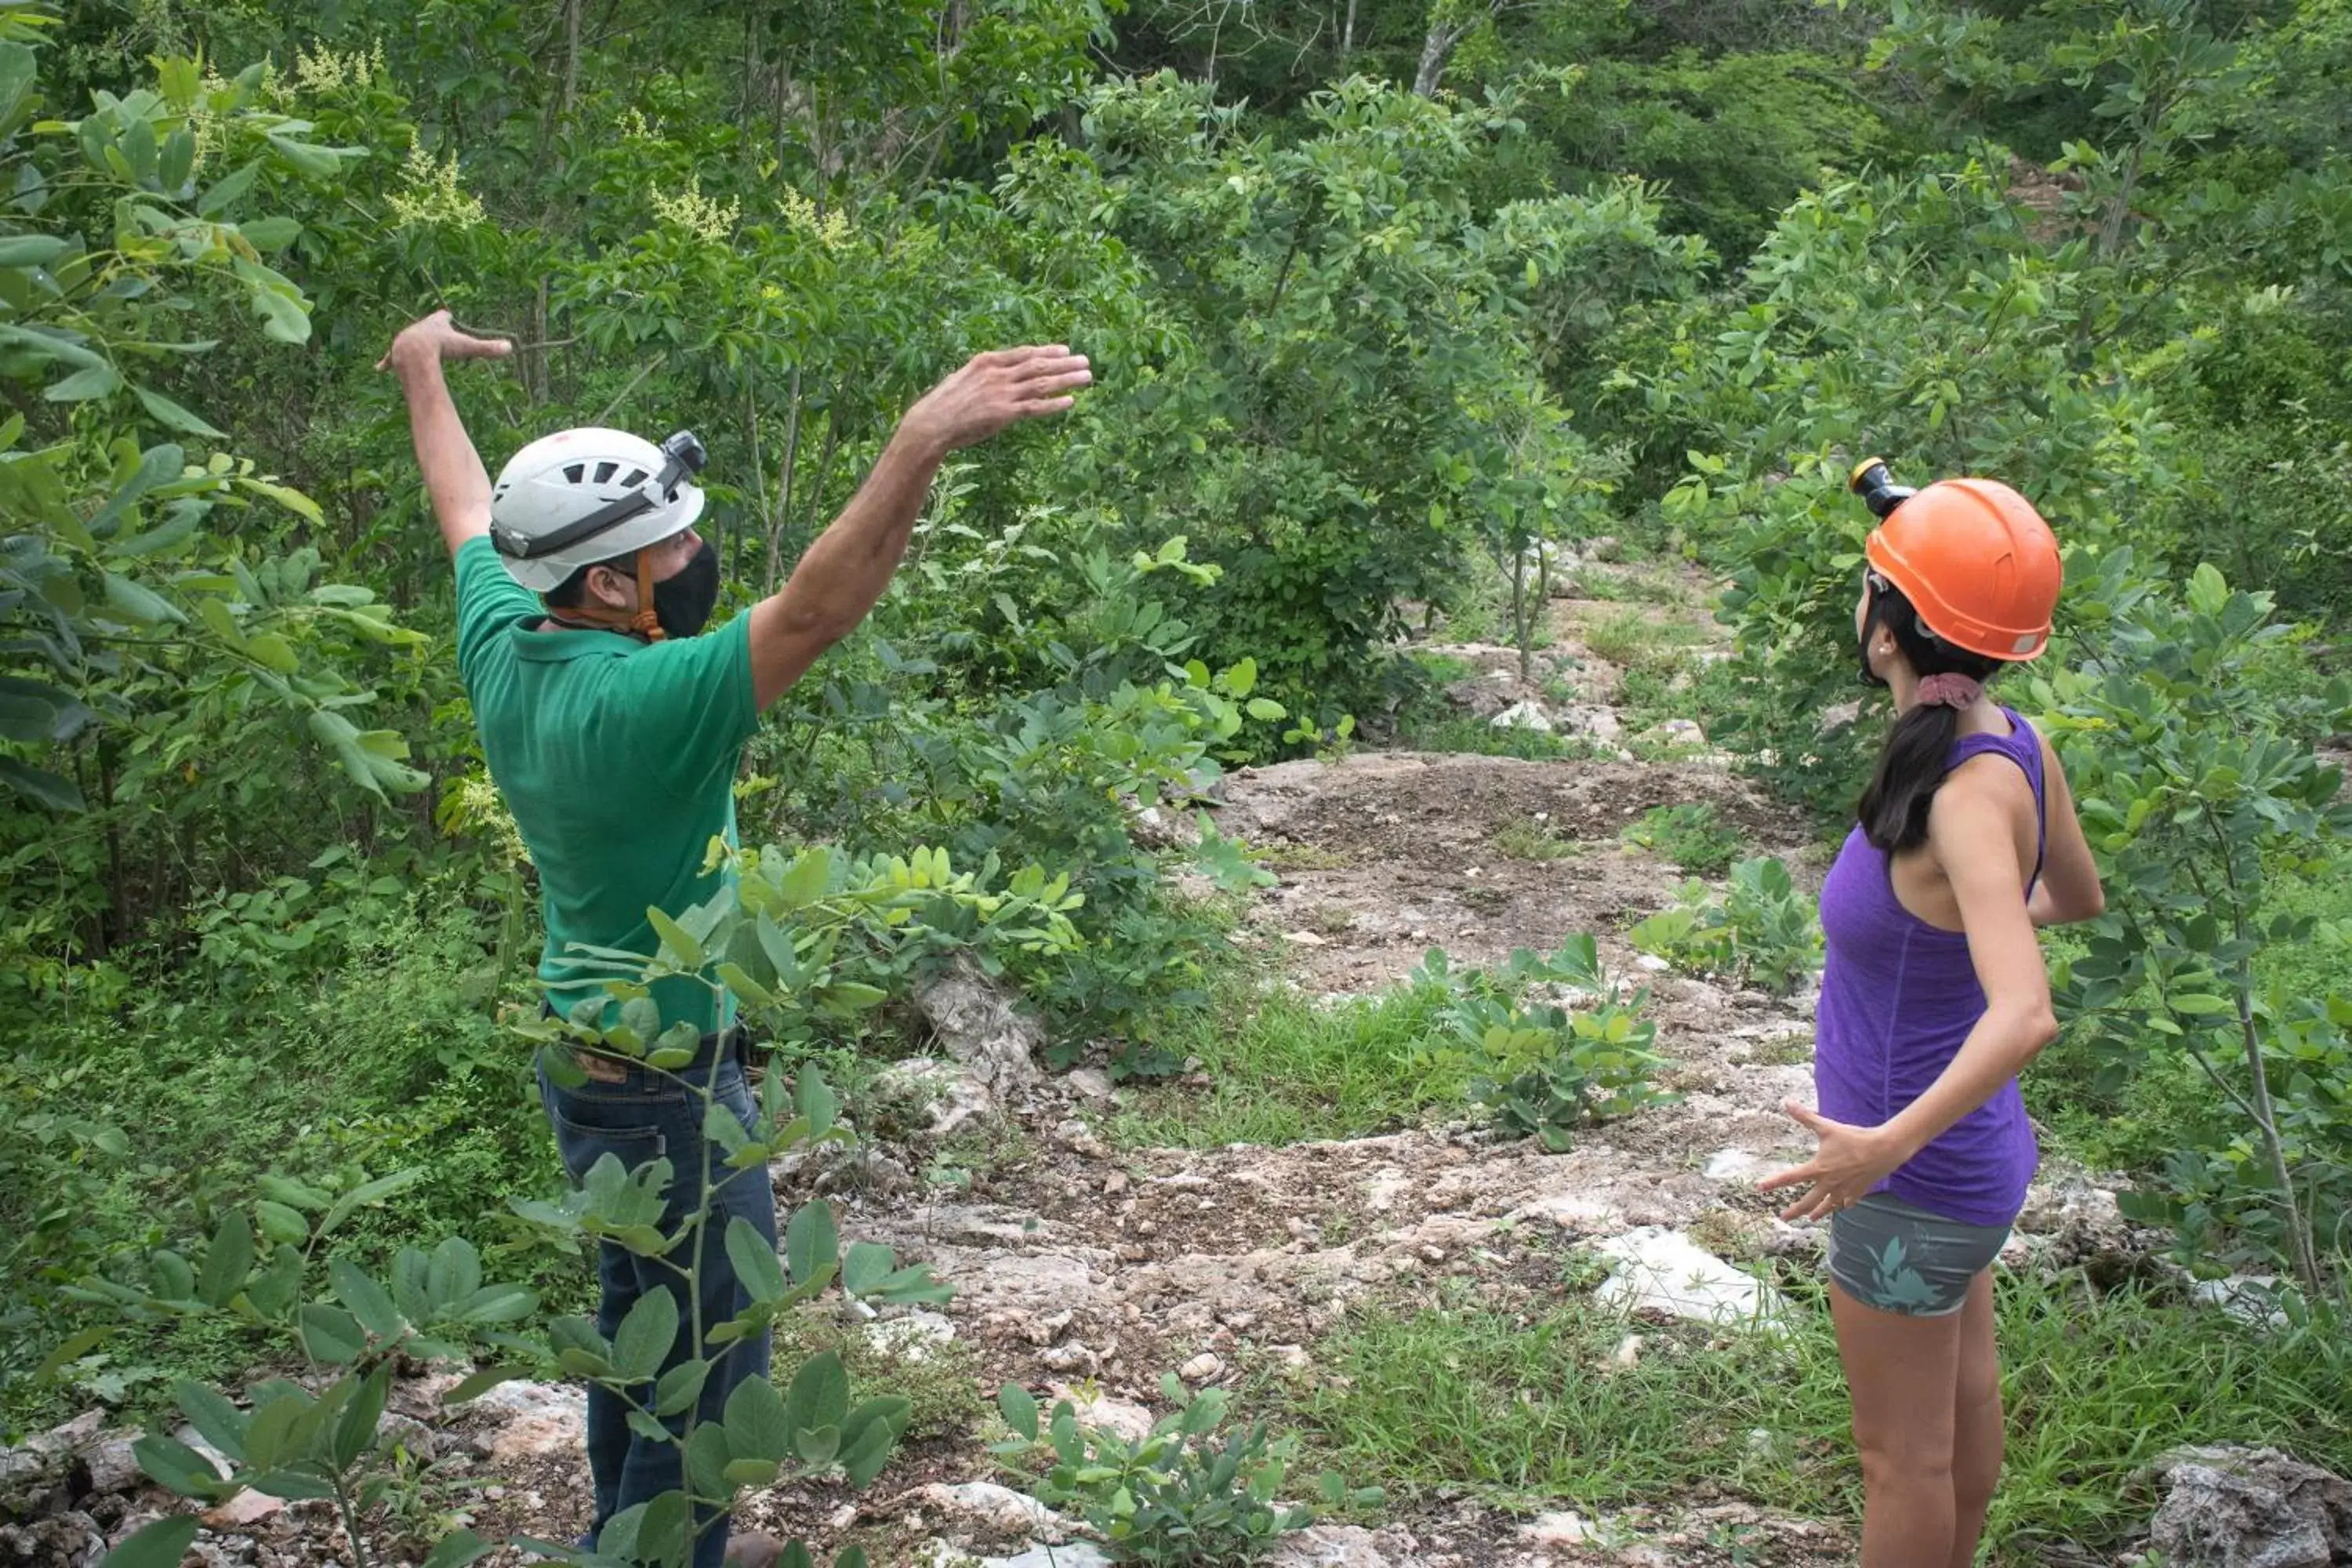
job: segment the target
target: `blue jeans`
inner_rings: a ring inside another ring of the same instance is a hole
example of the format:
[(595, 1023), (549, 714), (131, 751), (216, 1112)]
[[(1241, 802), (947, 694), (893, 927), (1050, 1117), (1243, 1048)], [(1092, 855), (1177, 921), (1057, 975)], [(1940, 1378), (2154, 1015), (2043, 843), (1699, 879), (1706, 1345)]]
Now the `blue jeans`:
[[(661, 1228), (672, 1233), (693, 1214), (699, 1194), (706, 1145), (699, 1089), (706, 1082), (750, 1131), (758, 1114), (739, 1058), (723, 1051), (714, 1060), (678, 1070), (674, 1077), (632, 1068), (614, 1082), (593, 1079), (576, 1089), (564, 1089), (539, 1070), (540, 1091), (564, 1165), (575, 1184), (607, 1152), (631, 1171), (666, 1155), (674, 1167)], [(614, 1515), (683, 1485), (678, 1448), (631, 1431), (626, 1403), (612, 1390), (592, 1384), (587, 1394), (586, 1441), (595, 1503), (591, 1542)], [(772, 1251), (778, 1239), (773, 1195), (765, 1164), (730, 1173), (711, 1144), (712, 1208), (703, 1229), (698, 1276), (702, 1323), (707, 1327), (730, 1320), (750, 1302), (723, 1242), (731, 1217), (740, 1215), (756, 1227)], [(680, 1332), (663, 1371), (694, 1356), (694, 1312), (683, 1280), (665, 1262), (600, 1243), (598, 1331), (609, 1341), (642, 1294), (666, 1289), (677, 1297)], [(716, 1359), (693, 1412), (696, 1422), (719, 1422), (729, 1394), (745, 1379), (769, 1373), (771, 1339), (765, 1332), (716, 1350)], [(711, 1510), (698, 1510), (694, 1568), (719, 1568), (727, 1542), (730, 1519)], [(631, 1391), (641, 1403), (651, 1403), (651, 1383)], [(683, 1415), (667, 1422), (674, 1433), (685, 1430)], [(685, 1264), (683, 1243), (668, 1261)]]

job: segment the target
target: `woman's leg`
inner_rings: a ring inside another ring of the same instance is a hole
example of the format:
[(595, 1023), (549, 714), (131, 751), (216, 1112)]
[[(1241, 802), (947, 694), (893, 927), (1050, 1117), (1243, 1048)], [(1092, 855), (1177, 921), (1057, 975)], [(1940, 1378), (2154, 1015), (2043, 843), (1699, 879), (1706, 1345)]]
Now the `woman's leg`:
[(1953, 1464), (1956, 1506), (1954, 1540), (1948, 1568), (1970, 1568), (2002, 1463), (2004, 1445), (2003, 1413), (1990, 1273), (1986, 1269), (1974, 1277), (1960, 1318)]
[(1954, 1461), (1962, 1314), (1929, 1318), (1868, 1307), (1833, 1279), (1829, 1292), (1842, 1357), (1853, 1404), (1853, 1427), (1864, 1477), (1865, 1499), (1861, 1568), (1929, 1568), (1952, 1562), (1958, 1530)]

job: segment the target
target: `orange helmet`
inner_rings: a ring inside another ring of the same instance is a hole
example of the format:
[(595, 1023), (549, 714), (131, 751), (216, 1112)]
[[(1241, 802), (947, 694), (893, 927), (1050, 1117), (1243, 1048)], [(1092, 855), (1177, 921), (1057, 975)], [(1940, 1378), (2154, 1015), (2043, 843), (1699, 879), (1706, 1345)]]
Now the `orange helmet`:
[(2011, 662), (2032, 659), (2045, 647), (2063, 574), (2058, 547), (2050, 527), (2026, 498), (1997, 479), (1963, 478), (1937, 481), (1896, 502), (1867, 538), (1864, 551), (1871, 566), (1905, 595), (1927, 629), (1948, 643), (1982, 656)]

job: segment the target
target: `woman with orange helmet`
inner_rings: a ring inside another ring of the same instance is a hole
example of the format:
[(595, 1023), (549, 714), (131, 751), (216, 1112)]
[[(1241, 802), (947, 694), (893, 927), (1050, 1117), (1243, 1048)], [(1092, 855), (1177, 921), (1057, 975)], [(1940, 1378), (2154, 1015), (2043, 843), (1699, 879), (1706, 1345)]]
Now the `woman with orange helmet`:
[(2035, 926), (2094, 918), (2105, 906), (2098, 875), (2054, 753), (2025, 721), (1984, 689), (2005, 665), (2035, 658), (2047, 644), (2063, 573), (2051, 529), (2023, 496), (1996, 480), (1956, 478), (1910, 492), (1873, 458), (1852, 479), (1877, 515), (1855, 619), (1863, 679), (1890, 690), (1896, 717), (1821, 900), (1828, 955), (1816, 1026), (1816, 1110), (1790, 1101), (1786, 1110), (1819, 1138), (1814, 1158), (1760, 1184), (1805, 1189), (1783, 1217), (1829, 1220), (1830, 1294), (1865, 1480), (1863, 1568), (1962, 1568), (1972, 1561), (2003, 1455), (2002, 1419), (1990, 1269), (2020, 1209), (2039, 1155), (2016, 1079), (2057, 1031)]

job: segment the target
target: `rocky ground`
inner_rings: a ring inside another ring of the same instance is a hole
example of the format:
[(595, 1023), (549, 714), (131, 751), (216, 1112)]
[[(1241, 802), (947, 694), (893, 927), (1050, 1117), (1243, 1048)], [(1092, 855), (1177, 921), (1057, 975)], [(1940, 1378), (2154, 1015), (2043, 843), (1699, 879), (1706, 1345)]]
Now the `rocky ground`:
[[(949, 1380), (991, 1391), (1007, 1381), (1076, 1404), (1090, 1421), (1139, 1433), (1163, 1409), (1160, 1379), (1244, 1390), (1325, 1376), (1317, 1346), (1354, 1304), (1423, 1297), (1441, 1282), (1502, 1307), (1556, 1302), (1561, 1251), (1582, 1247), (1612, 1270), (1592, 1307), (1623, 1316), (1628, 1356), (1653, 1326), (1696, 1319), (1726, 1332), (1755, 1331), (1784, 1305), (1738, 1263), (1815, 1251), (1817, 1233), (1780, 1221), (1754, 1182), (1806, 1146), (1780, 1102), (1809, 1099), (1810, 1005), (1659, 972), (1622, 944), (1624, 925), (1664, 903), (1680, 870), (1619, 843), (1626, 822), (1656, 805), (1709, 801), (1754, 846), (1818, 875), (1803, 829), (1706, 755), (1698, 736), (1686, 761), (1547, 761), (1385, 752), (1244, 771), (1228, 781), (1219, 826), (1265, 850), (1281, 871), (1238, 933), (1312, 995), (1371, 994), (1400, 980), (1435, 945), (1465, 965), (1592, 931), (1612, 971), (1653, 988), (1667, 1085), (1683, 1098), (1601, 1129), (1558, 1156), (1493, 1138), (1465, 1121), (1337, 1142), (1202, 1150), (1114, 1148), (1106, 1136), (1124, 1093), (1096, 1071), (1047, 1079), (1028, 1058), (1034, 1038), (980, 988), (933, 1001), (949, 1056), (908, 1076), (932, 1087), (942, 1130), (995, 1131), (997, 1156), (963, 1188), (917, 1182), (901, 1161), (779, 1170), (780, 1199), (830, 1189), (845, 1238), (883, 1241), (955, 1287), (946, 1307), (845, 1326), (902, 1367), (934, 1358)], [(1716, 1500), (1664, 1498), (1605, 1517), (1502, 1510), (1472, 1499), (1400, 1498), (1375, 1528), (1336, 1524), (1291, 1540), (1279, 1560), (1298, 1568), (1522, 1568), (1589, 1563), (1834, 1563), (1852, 1560), (1849, 1521), (1794, 1518)], [(745, 1521), (832, 1545), (856, 1540), (885, 1564), (968, 1558), (1029, 1568), (1097, 1561), (1068, 1523), (1003, 1487), (971, 1431), (926, 1436), (919, 1430), (872, 1490), (788, 1485), (747, 1498)], [(454, 1502), (482, 1533), (572, 1540), (587, 1519), (580, 1395), (560, 1385), (509, 1384), (454, 1415), (439, 1405), (451, 1377), (402, 1383), (390, 1418), (416, 1462), (481, 1484), (420, 1501), (421, 1515)], [(82, 1563), (172, 1500), (136, 1483), (125, 1438), (98, 1414), (5, 1458), (0, 1481), (51, 1489), (47, 1510), (0, 1528), (0, 1563)], [(212, 1512), (190, 1561), (278, 1568), (352, 1561), (322, 1505), (247, 1497)], [(2079, 1173), (2046, 1172), (2008, 1255), (2017, 1267), (2140, 1250), (2106, 1190)], [(1524, 859), (1496, 847), (1513, 825), (1566, 846), (1555, 858)], [(1604, 712), (1610, 678), (1570, 650), (1553, 668), (1581, 671), (1580, 696)], [(1543, 700), (1518, 688), (1515, 654), (1482, 676), (1509, 707)], [(1552, 703), (1547, 719), (1597, 735), (1607, 727)], [(2200, 1483), (2228, 1488), (2228, 1466), (2206, 1465)], [(1572, 650), (1573, 604), (1559, 647)], [(2352, 1553), (2352, 1489), (2343, 1524)]]

